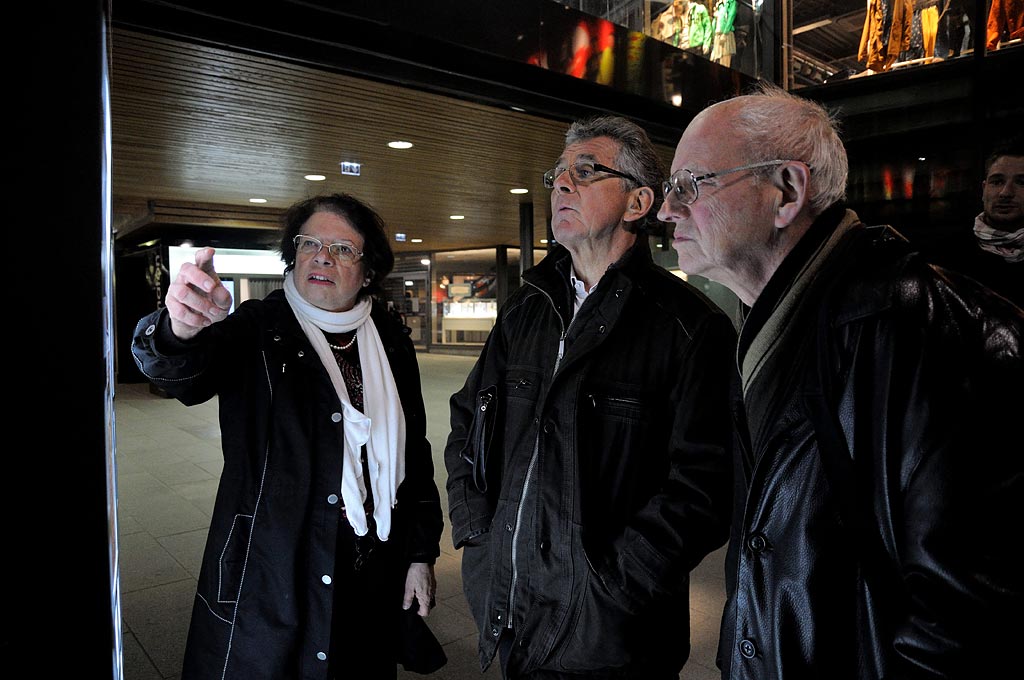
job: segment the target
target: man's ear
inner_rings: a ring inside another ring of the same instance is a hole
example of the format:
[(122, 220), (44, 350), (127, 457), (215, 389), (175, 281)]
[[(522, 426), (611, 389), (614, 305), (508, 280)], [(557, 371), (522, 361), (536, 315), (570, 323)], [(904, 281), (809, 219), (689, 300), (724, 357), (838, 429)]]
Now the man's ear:
[(808, 207), (810, 174), (808, 166), (802, 163), (792, 162), (781, 165), (772, 176), (773, 185), (780, 191), (780, 199), (775, 211), (774, 219), (776, 228), (785, 228), (795, 221), (800, 214)]
[(624, 221), (629, 222), (637, 220), (641, 218), (649, 212), (654, 203), (654, 195), (653, 190), (649, 187), (641, 187), (632, 191), (623, 218)]

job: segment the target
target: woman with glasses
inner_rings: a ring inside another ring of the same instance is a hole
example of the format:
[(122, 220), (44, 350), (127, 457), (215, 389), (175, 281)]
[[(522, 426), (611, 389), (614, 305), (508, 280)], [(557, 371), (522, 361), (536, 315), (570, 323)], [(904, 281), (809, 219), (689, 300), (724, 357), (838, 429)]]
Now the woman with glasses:
[(382, 220), (371, 207), (346, 194), (310, 198), (294, 205), (284, 214), (280, 248), (286, 271), (284, 289), (244, 303), (229, 316), (230, 297), (213, 268), (213, 249), (198, 250), (195, 264), (185, 263), (167, 292), (166, 307), (140, 320), (131, 350), (149, 381), (188, 406), (218, 397), (224, 465), (198, 583), (182, 674), (183, 680), (195, 678), (396, 678), (398, 663), (420, 672), (436, 670), (446, 659), (422, 620), (433, 606), (435, 585), (433, 562), (438, 555), (442, 518), (427, 439), (417, 360), (406, 331), (374, 296), (395, 262)]

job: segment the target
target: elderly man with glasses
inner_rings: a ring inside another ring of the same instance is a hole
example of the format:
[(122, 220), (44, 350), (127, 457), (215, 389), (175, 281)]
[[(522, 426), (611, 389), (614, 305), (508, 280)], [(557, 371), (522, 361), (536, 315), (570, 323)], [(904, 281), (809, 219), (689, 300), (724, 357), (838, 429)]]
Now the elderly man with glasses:
[(866, 226), (843, 204), (848, 158), (830, 114), (814, 103), (765, 84), (758, 92), (718, 103), (697, 115), (679, 140), (659, 217), (675, 224), (673, 244), (682, 269), (728, 285), (748, 308), (739, 336), (735, 418), (737, 491), (726, 569), (728, 596), (718, 647), (723, 678), (998, 678), (1006, 655), (1023, 638), (1024, 577), (1013, 536), (1024, 517), (1024, 463), (1018, 424), (1024, 409), (1021, 311), (976, 282), (930, 265), (890, 226)]
[(451, 432), (445, 452), (453, 543), (462, 550), (463, 587), (479, 629), (481, 668), (486, 669), (497, 655), (505, 678), (597, 678), (676, 679), (689, 654), (688, 572), (726, 540), (731, 482), (727, 394), (736, 334), (730, 319), (697, 290), (653, 263), (646, 234), (660, 203), (661, 166), (645, 131), (623, 118), (603, 117), (575, 123), (567, 131), (565, 151), (543, 180), (551, 192), (552, 228), (557, 244), (540, 264), (523, 274), (523, 286), (505, 303), (479, 359), (462, 389), (451, 398)]

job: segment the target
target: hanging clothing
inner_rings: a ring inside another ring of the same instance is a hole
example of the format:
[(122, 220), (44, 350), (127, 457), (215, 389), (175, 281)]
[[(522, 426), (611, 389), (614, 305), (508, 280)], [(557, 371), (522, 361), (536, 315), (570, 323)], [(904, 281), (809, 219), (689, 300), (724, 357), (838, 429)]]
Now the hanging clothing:
[(999, 43), (1015, 39), (1024, 38), (1024, 0), (993, 0), (988, 15), (986, 39), (986, 49), (990, 51), (997, 49)]
[(867, 68), (877, 72), (887, 70), (897, 59), (899, 55), (910, 47), (910, 37), (913, 15), (913, 0), (868, 0), (867, 11), (858, 52), (858, 61), (864, 63)]

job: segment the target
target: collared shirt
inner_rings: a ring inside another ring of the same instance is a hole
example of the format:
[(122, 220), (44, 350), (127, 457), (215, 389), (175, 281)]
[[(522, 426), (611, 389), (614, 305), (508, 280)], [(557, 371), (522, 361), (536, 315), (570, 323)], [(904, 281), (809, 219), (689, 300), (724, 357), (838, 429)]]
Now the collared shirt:
[(587, 290), (585, 282), (576, 277), (574, 268), (570, 265), (570, 282), (573, 288), (574, 294), (574, 310), (573, 317), (578, 312), (586, 298), (595, 290), (598, 284), (596, 283)]

